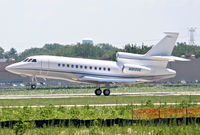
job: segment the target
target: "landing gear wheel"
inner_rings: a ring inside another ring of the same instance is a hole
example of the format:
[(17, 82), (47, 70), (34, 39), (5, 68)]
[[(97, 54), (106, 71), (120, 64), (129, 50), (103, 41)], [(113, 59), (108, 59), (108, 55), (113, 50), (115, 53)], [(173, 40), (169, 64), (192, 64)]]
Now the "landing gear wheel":
[(103, 93), (105, 96), (109, 96), (110, 94), (110, 90), (109, 89), (105, 89), (103, 92)]
[(36, 84), (31, 84), (31, 89), (36, 89)]
[(102, 92), (100, 88), (95, 90), (95, 94), (98, 96), (100, 96)]

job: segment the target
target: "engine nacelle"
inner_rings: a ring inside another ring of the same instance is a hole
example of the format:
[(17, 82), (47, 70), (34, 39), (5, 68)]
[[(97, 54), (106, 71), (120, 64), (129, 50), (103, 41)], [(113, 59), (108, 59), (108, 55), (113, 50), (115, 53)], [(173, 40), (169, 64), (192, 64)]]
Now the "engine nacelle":
[(119, 59), (140, 59), (144, 57), (144, 55), (138, 54), (129, 53), (123, 52), (117, 52), (116, 54), (116, 58)]
[(136, 75), (145, 75), (150, 73), (151, 71), (152, 70), (148, 67), (138, 65), (130, 64), (124, 64), (123, 67), (123, 72), (127, 74)]

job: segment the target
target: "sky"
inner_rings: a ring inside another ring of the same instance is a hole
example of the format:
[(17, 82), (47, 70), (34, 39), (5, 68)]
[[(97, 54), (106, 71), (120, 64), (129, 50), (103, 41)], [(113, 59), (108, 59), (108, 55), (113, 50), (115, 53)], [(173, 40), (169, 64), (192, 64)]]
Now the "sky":
[(7, 50), (8, 50), (12, 47), (16, 48), (19, 53), (26, 49), (33, 47), (41, 47), (47, 43), (74, 44), (81, 41), (84, 38), (92, 38), (95, 44), (100, 43), (109, 43), (118, 47), (122, 47), (126, 44), (131, 43), (140, 45), (141, 44), (154, 44), (160, 40), (164, 36), (163, 32), (178, 32), (180, 33), (178, 41), (183, 42), (188, 42), (188, 33), (187, 29), (190, 27), (197, 27), (196, 34), (195, 32), (196, 43), (200, 43), (200, 0), (0, 0), (0, 46)]

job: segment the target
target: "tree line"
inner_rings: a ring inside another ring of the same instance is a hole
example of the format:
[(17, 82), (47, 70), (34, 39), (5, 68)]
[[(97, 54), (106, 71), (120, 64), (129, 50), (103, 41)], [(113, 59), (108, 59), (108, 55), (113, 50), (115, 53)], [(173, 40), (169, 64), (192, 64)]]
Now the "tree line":
[[(74, 45), (63, 45), (55, 43), (53, 44), (46, 44), (41, 48), (33, 48), (27, 49), (20, 53), (17, 52), (15, 48), (11, 48), (10, 50), (5, 52), (3, 48), (1, 46), (0, 49), (0, 58), (13, 59), (17, 60), (15, 61), (20, 61), (24, 59), (29, 56), (40, 55), (53, 55), (58, 56), (75, 57), (79, 57), (95, 59), (110, 60), (115, 60), (115, 56), (117, 51), (127, 52), (131, 53), (144, 54), (149, 50), (150, 50), (152, 46), (147, 45), (143, 45), (139, 46), (136, 44), (129, 44), (125, 45), (125, 47), (121, 49), (113, 46), (113, 45), (104, 43), (95, 45), (89, 44), (82, 44), (78, 43)], [(179, 56), (190, 54), (194, 54), (198, 59), (200, 56), (200, 46), (194, 45), (188, 45), (185, 43), (177, 43), (172, 53), (172, 55), (181, 57)]]

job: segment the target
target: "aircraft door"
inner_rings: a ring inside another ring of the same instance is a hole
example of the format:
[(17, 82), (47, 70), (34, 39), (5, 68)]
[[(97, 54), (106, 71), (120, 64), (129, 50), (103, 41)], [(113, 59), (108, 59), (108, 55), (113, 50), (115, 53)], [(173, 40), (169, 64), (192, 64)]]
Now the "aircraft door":
[(49, 60), (47, 59), (43, 59), (45, 60), (41, 60), (41, 75), (45, 75), (44, 76), (48, 75), (49, 65)]

